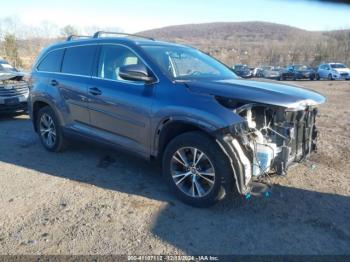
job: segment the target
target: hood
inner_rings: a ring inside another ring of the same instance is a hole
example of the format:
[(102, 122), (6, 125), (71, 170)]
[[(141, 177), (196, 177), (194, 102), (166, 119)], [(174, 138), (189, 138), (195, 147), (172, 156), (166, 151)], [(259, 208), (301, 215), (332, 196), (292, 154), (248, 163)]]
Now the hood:
[(11, 80), (17, 78), (22, 78), (27, 75), (26, 74), (22, 72), (0, 72), (0, 81), (3, 80), (1, 81), (7, 80)]
[(331, 69), (334, 70), (339, 73), (350, 73), (350, 69), (348, 68), (335, 68)]
[(302, 70), (297, 70), (298, 73), (311, 73), (315, 71), (312, 69), (304, 69)]
[(273, 74), (273, 75), (281, 73), (279, 72), (281, 71), (273, 70), (264, 70), (265, 73), (269, 74)]
[(240, 79), (234, 79), (230, 80), (206, 81), (199, 81), (185, 82), (191, 91), (203, 93), (245, 101), (280, 106), (292, 109), (298, 109), (306, 106), (310, 106), (325, 103), (325, 97), (316, 92), (296, 86), (288, 85), (270, 81), (256, 81)]

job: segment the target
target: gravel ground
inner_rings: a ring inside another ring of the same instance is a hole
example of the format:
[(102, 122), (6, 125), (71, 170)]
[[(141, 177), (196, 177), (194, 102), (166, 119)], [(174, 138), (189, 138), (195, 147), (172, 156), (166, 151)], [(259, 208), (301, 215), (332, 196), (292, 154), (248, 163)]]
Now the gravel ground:
[(148, 163), (123, 153), (89, 145), (74, 145), (63, 153), (48, 153), (42, 147), (32, 129), (31, 123), (27, 116), (0, 116), (0, 254), (350, 254), (350, 91), (350, 82), (330, 81), (297, 81), (302, 85), (321, 92), (328, 98), (327, 103), (321, 107), (318, 125), (320, 129), (319, 152), (312, 156), (311, 160), (290, 170), (288, 176), (273, 178), (274, 187), (271, 197), (246, 200), (239, 198), (226, 201), (208, 209), (198, 209), (187, 206), (176, 200), (168, 191), (160, 175), (161, 171)]

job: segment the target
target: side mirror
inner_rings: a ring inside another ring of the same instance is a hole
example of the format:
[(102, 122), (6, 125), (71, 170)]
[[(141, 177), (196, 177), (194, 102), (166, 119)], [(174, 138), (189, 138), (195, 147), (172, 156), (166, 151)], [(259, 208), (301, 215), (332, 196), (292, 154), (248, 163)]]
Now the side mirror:
[(147, 69), (144, 65), (134, 64), (132, 65), (128, 65), (120, 67), (119, 71), (119, 75), (122, 79), (134, 81), (143, 81), (147, 83), (150, 83), (154, 81), (154, 77), (150, 76)]

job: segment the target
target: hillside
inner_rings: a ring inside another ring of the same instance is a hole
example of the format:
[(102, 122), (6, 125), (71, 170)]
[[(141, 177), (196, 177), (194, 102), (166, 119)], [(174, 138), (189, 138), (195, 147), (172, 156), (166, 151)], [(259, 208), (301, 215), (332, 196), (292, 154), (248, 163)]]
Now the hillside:
[[(236, 63), (244, 63), (253, 66), (257, 66), (265, 64), (274, 65), (285, 65), (291, 63), (304, 63), (312, 65), (317, 65), (324, 61), (336, 61), (350, 63), (350, 30), (340, 30), (321, 32), (309, 31), (285, 25), (263, 22), (224, 22), (220, 23), (192, 24), (173, 26), (145, 31), (140, 33), (157, 39), (185, 44), (194, 46), (212, 55), (228, 65), (231, 66)], [(19, 54), (24, 68), (28, 69), (41, 49), (51, 43), (60, 39), (44, 38), (32, 38), (24, 40), (18, 40), (17, 43)], [(3, 48), (0, 48), (0, 57), (2, 54)]]
[[(344, 60), (349, 61), (349, 54), (344, 50), (337, 50), (344, 53), (336, 54), (330, 50), (340, 45), (339, 41), (350, 39), (350, 31), (338, 30), (339, 31), (319, 32), (309, 31), (285, 25), (263, 22), (224, 22), (220, 23), (193, 24), (173, 26), (141, 32), (142, 34), (163, 40), (192, 45), (216, 57), (229, 65), (236, 63), (246, 63), (254, 65), (265, 64), (275, 64), (282, 65), (288, 63), (302, 63), (317, 64), (322, 60), (342, 58)], [(340, 35), (345, 37), (345, 39), (335, 39)], [(349, 40), (346, 45), (349, 46)]]
[(240, 38), (241, 41), (253, 42), (262, 40), (275, 40), (284, 41), (291, 35), (297, 33), (308, 33), (307, 31), (290, 26), (271, 23), (263, 22), (223, 22), (219, 23), (214, 23), (194, 24), (171, 26), (142, 32), (142, 34), (162, 39), (170, 39), (174, 40), (179, 39), (189, 40), (196, 39), (201, 41), (204, 40), (215, 40), (215, 39), (228, 41)]

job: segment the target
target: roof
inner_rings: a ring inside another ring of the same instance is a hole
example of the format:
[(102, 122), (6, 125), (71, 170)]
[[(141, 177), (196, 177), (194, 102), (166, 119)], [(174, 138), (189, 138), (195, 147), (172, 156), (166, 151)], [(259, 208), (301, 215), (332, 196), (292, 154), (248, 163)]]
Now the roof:
[(53, 44), (48, 47), (47, 50), (53, 50), (51, 49), (66, 47), (79, 45), (94, 44), (98, 43), (102, 44), (111, 43), (117, 43), (131, 46), (134, 45), (139, 46), (146, 45), (169, 46), (173, 46), (184, 47), (184, 45), (155, 40), (146, 39), (142, 38), (120, 37), (108, 37), (94, 38), (90, 37), (88, 38), (75, 38), (71, 40), (67, 41), (61, 41)]

